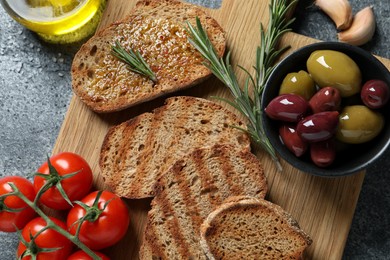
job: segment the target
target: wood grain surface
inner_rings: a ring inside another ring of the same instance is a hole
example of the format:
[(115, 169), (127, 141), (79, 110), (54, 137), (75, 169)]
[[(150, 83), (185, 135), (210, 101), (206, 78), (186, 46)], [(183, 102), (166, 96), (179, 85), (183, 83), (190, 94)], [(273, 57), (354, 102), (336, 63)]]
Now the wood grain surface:
[[(263, 163), (269, 186), (269, 192), (267, 199), (281, 206), (295, 217), (306, 232), (312, 237), (314, 242), (305, 253), (305, 259), (341, 259), (365, 173), (363, 172), (348, 177), (330, 178), (315, 177), (299, 171), (283, 161), (283, 172), (278, 172), (268, 155), (254, 147), (253, 151)], [(95, 188), (100, 189), (104, 188), (98, 165), (100, 148), (108, 127), (117, 124), (163, 104), (165, 97), (120, 112), (100, 115), (89, 110), (77, 97), (73, 96), (53, 151), (54, 154), (63, 151), (72, 151), (82, 155), (90, 164), (94, 173)], [(246, 68), (251, 68), (254, 63), (256, 47), (259, 43), (259, 29), (260, 23), (266, 24), (268, 20), (268, 0), (223, 0), (221, 8), (217, 9), (206, 9), (221, 25), (226, 30), (228, 47), (232, 52), (232, 64), (238, 64)], [(106, 252), (112, 259), (137, 259), (150, 199), (143, 200), (127, 200), (131, 213), (131, 225), (125, 238)], [(216, 95), (226, 97), (230, 97), (228, 90), (213, 77), (207, 81), (188, 90), (175, 93), (171, 95), (190, 95), (207, 98)], [(136, 0), (109, 0), (100, 27), (101, 28), (125, 16), (135, 5)], [(282, 40), (282, 45), (291, 45), (290, 52), (302, 46), (315, 42), (316, 40), (292, 33), (288, 33)], [(237, 69), (240, 82), (244, 82), (244, 73)], [(390, 68), (390, 60), (380, 59), (386, 66)]]

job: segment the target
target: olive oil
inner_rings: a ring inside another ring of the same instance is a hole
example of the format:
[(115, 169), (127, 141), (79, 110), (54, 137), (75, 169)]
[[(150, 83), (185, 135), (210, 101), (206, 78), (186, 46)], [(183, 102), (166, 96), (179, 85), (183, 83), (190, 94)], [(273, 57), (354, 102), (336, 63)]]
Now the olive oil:
[(98, 24), (105, 5), (105, 0), (0, 0), (6, 11), (16, 20), (27, 28), (39, 34), (46, 41), (57, 43), (69, 43), (79, 41), (91, 35), (95, 31)]

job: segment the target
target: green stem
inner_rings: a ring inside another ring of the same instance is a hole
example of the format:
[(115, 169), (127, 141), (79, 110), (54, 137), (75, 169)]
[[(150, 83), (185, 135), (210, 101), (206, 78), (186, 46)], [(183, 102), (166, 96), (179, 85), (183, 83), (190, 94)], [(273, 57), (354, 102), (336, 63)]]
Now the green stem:
[(74, 176), (80, 172), (80, 170), (75, 172), (69, 173), (62, 175), (60, 175), (55, 167), (51, 164), (50, 158), (48, 155), (47, 160), (47, 162), (49, 170), (48, 174), (39, 173), (35, 173), (35, 177), (36, 176), (40, 177), (46, 180), (44, 184), (41, 188), (36, 195), (34, 202), (34, 204), (38, 204), (37, 203), (43, 194), (48, 190), (53, 187), (55, 187), (67, 203), (71, 206), (73, 206), (73, 205), (63, 188), (61, 184), (62, 180), (70, 178)]
[(81, 229), (82, 225), (85, 221), (92, 222), (94, 222), (98, 220), (100, 216), (103, 212), (108, 204), (112, 199), (109, 200), (104, 204), (103, 209), (99, 209), (98, 204), (99, 206), (99, 200), (103, 191), (99, 191), (97, 194), (92, 206), (89, 206), (84, 203), (80, 201), (75, 201), (75, 203), (79, 205), (81, 207), (86, 211), (85, 215), (77, 221), (72, 224), (72, 226), (76, 224), (78, 224), (75, 235), (78, 237), (78, 235)]
[(86, 253), (95, 260), (97, 260), (102, 259), (94, 253), (94, 252), (78, 239), (78, 237), (72, 235), (68, 232), (54, 223), (39, 207), (37, 207), (35, 203), (31, 201), (22, 193), (19, 190), (11, 181), (9, 184), (13, 190), (14, 195), (15, 195), (21, 199), (29, 206), (34, 209), (36, 213), (46, 221), (47, 227), (52, 229), (56, 231), (68, 239), (72, 242), (78, 247)]

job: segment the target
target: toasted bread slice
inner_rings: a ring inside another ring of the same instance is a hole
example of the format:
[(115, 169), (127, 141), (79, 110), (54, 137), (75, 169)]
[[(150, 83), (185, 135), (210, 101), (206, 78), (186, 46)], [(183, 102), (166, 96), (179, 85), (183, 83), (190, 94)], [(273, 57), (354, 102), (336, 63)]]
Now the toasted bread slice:
[[(217, 22), (197, 6), (174, 0), (142, 0), (137, 2), (136, 6), (130, 14), (123, 20), (115, 23), (99, 32), (82, 46), (75, 56), (72, 66), (72, 87), (74, 92), (88, 107), (97, 112), (106, 112), (117, 111), (153, 99), (162, 95), (192, 86), (207, 78), (211, 73), (203, 64), (203, 58), (188, 41), (186, 29), (186, 20), (195, 25), (195, 18), (199, 17), (203, 26), (206, 30), (218, 54), (222, 56), (225, 49), (226, 39), (223, 31)], [(131, 71), (124, 62), (115, 57), (111, 53), (111, 47), (118, 40), (124, 48), (139, 51), (157, 77), (157, 83), (155, 84), (147, 78)]]
[(166, 104), (150, 113), (143, 114), (119, 125), (112, 127), (108, 132), (102, 146), (99, 163), (104, 181), (110, 189), (118, 195), (129, 198), (145, 198), (154, 196), (153, 186), (162, 173), (166, 172), (176, 161), (197, 148), (210, 147), (216, 144), (231, 144), (241, 150), (250, 150), (250, 140), (246, 133), (231, 126), (245, 127), (244, 123), (239, 120), (235, 114), (218, 104), (205, 99), (181, 96), (167, 99)]
[(140, 259), (206, 259), (200, 245), (200, 227), (202, 223), (211, 212), (228, 197), (235, 195), (248, 195), (264, 199), (267, 191), (267, 185), (262, 166), (256, 157), (247, 150), (240, 151), (231, 146), (222, 146), (218, 145), (211, 148), (199, 149), (177, 161), (161, 178), (156, 185), (156, 196), (151, 202), (152, 207), (148, 214), (148, 220), (140, 252)]
[(303, 252), (312, 242), (311, 238), (304, 232), (300, 228), (297, 222), (293, 219), (291, 215), (285, 211), (279, 206), (263, 199), (238, 196), (240, 197), (231, 197), (210, 214), (201, 226), (201, 246), (209, 259), (262, 259), (266, 260), (283, 259), (301, 259)]

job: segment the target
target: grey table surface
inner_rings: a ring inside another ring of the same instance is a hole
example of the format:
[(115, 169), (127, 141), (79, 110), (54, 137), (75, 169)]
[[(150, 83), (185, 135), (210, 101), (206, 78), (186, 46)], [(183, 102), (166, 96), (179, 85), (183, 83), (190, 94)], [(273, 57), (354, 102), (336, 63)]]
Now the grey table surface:
[[(0, 177), (8, 175), (16, 175), (27, 176), (36, 170), (47, 154), (50, 154), (66, 112), (72, 94), (70, 86), (70, 66), (77, 47), (51, 45), (43, 42), (34, 34), (15, 22), (0, 7)], [(389, 148), (380, 159), (368, 168), (345, 249), (343, 259), (390, 259), (390, 158)], [(331, 20), (323, 13), (313, 6), (311, 0), (300, 0), (295, 15), (297, 19), (293, 26), (293, 30), (301, 34), (326, 41), (337, 41), (336, 30)], [(372, 53), (390, 59), (390, 0), (350, 0), (354, 13), (366, 6), (372, 5), (377, 19), (377, 29), (373, 40), (361, 47)], [(0, 260), (14, 259), (18, 241), (16, 234), (0, 232)], [(191, 2), (213, 8), (219, 8), (221, 0), (191, 0)]]

